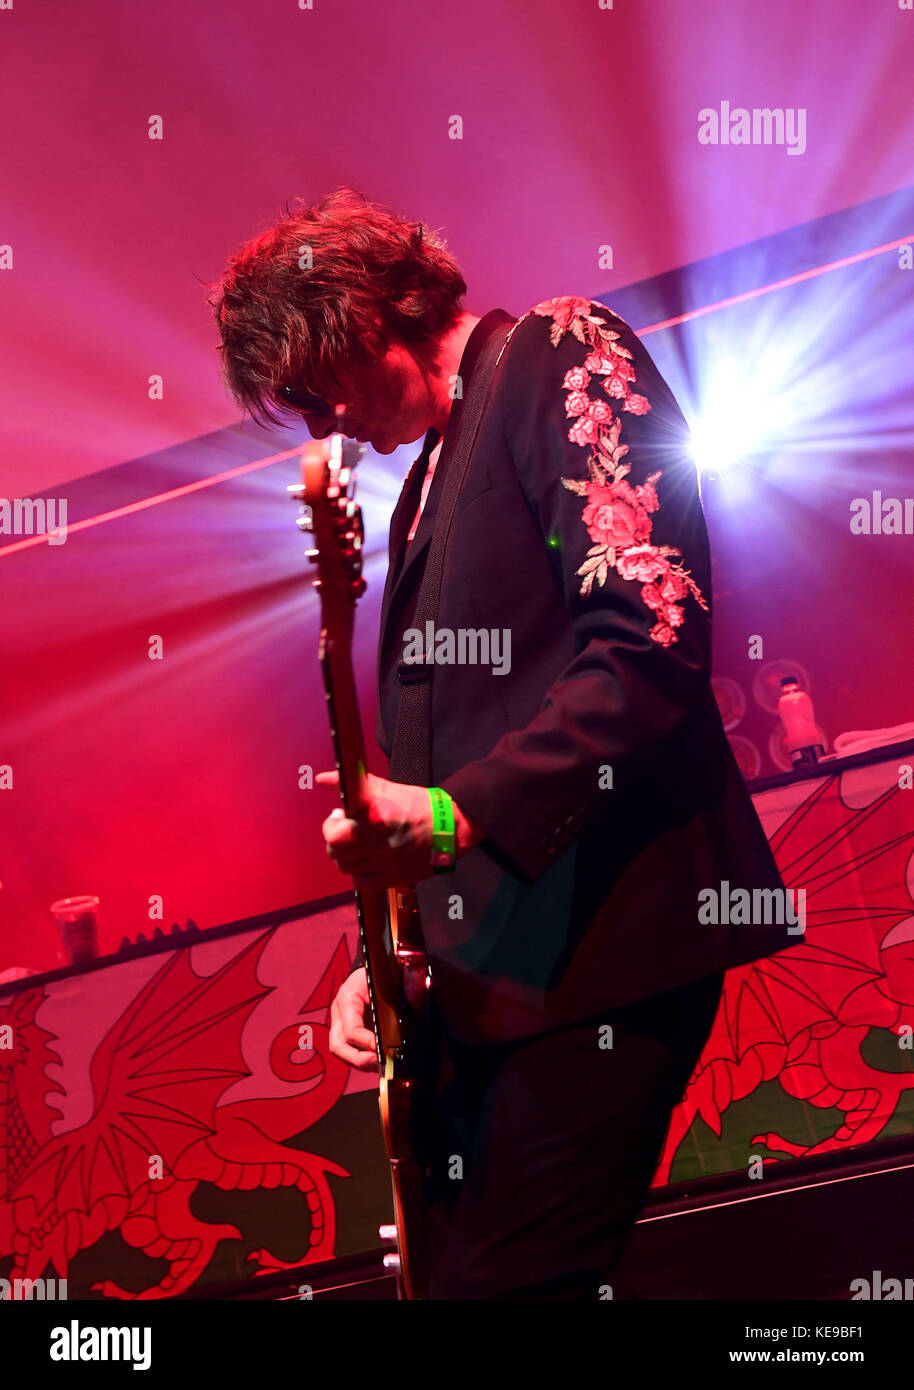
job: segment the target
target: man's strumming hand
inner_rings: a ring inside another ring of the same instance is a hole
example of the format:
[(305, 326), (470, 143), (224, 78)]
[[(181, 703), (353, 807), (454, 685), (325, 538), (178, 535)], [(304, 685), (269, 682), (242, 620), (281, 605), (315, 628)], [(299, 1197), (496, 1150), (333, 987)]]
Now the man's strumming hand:
[(362, 967), (353, 971), (340, 987), (331, 1006), (330, 1051), (348, 1064), (360, 1070), (377, 1070), (377, 1052), (374, 1034), (370, 1027), (370, 1003), (366, 969)]

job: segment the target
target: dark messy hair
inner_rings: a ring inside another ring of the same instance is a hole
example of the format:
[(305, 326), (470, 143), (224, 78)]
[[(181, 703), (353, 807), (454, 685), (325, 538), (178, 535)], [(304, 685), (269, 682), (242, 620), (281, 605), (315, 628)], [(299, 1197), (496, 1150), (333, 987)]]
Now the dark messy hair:
[(208, 302), (213, 307), (221, 338), (223, 378), (234, 399), (260, 423), (286, 423), (273, 394), (283, 386), (297, 384), (330, 399), (340, 386), (333, 369), (371, 363), (394, 341), (415, 344), (429, 341), (452, 326), (460, 314), (459, 302), (467, 287), (457, 262), (424, 223), (407, 221), (349, 188), (340, 188), (311, 207), (286, 206), (281, 220), (235, 252)]

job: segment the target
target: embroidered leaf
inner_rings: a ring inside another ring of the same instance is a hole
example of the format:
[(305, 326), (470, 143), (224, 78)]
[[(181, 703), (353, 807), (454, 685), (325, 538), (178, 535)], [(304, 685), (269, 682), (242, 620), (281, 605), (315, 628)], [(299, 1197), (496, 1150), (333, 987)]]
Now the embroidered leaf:
[(563, 477), (561, 481), (565, 488), (579, 495), (587, 496), (587, 485), (582, 481), (574, 479), (568, 479)]
[(677, 572), (680, 577), (686, 584), (702, 608), (706, 611), (710, 611), (698, 585), (689, 572), (679, 567), (675, 567)]
[(612, 477), (614, 481), (618, 481), (626, 475), (620, 470), (624, 469), (628, 471), (627, 466), (617, 460), (622, 451), (616, 451), (617, 458), (609, 456), (605, 457), (603, 461)]
[(616, 444), (614, 435), (610, 433), (610, 437), (602, 436), (597, 441), (599, 451), (608, 462), (610, 466), (614, 466), (618, 460), (624, 457), (628, 450), (628, 446)]

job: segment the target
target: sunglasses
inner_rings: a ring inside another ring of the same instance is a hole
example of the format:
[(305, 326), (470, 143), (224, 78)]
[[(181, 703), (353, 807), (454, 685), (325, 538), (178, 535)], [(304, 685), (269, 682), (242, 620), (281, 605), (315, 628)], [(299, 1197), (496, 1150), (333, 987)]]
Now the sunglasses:
[(334, 407), (324, 398), (314, 393), (302, 386), (285, 385), (277, 389), (273, 397), (281, 406), (298, 412), (319, 415), (333, 415)]

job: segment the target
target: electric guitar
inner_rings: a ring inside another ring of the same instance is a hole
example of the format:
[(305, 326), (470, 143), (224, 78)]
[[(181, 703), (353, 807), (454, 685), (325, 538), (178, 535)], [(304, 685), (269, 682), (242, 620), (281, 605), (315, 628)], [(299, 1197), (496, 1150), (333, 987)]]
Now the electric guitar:
[[(379, 1065), (379, 1108), (386, 1151), (391, 1171), (395, 1225), (380, 1227), (381, 1242), (398, 1247), (384, 1257), (384, 1267), (396, 1273), (400, 1298), (422, 1299), (427, 1284), (422, 1197), (423, 1163), (416, 1140), (423, 1096), (427, 1094), (433, 1057), (430, 971), (424, 950), (415, 895), (411, 885), (379, 889), (355, 878), (354, 882), (358, 917)], [(352, 662), (352, 642), (355, 606), (367, 586), (361, 572), (363, 530), (361, 510), (354, 498), (354, 473), (363, 448), (336, 431), (323, 441), (308, 441), (302, 450), (302, 483), (287, 489), (294, 499), (303, 503), (297, 525), (313, 535), (314, 547), (305, 553), (317, 566), (321, 613), (319, 653), (343, 808), (350, 818), (368, 805), (365, 749)]]

